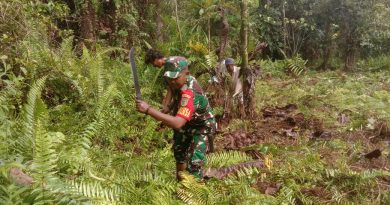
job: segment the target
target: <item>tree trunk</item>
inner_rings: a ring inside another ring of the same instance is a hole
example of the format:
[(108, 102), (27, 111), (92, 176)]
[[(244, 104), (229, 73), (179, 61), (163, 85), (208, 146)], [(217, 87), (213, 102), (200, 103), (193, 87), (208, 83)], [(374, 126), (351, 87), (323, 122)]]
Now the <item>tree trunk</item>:
[(331, 54), (332, 50), (332, 46), (331, 29), (331, 25), (329, 21), (328, 21), (325, 26), (325, 36), (324, 43), (325, 47), (324, 51), (323, 62), (319, 67), (320, 68), (318, 69), (325, 70), (329, 67), (329, 61)]
[(81, 47), (85, 46), (89, 49), (93, 49), (94, 46), (96, 41), (96, 33), (95, 35), (96, 27), (96, 13), (92, 3), (92, 0), (85, 0), (85, 2), (82, 6), (81, 10), (81, 14), (80, 19), (81, 17), (80, 23), (80, 27)]
[[(138, 13), (137, 26), (130, 26), (127, 31), (128, 34), (127, 39), (127, 47), (130, 48), (135, 44), (140, 42), (140, 40), (145, 39), (152, 39), (156, 31), (152, 30), (148, 30), (148, 25), (147, 25), (149, 13), (150, 1), (148, 0), (135, 0), (131, 1), (122, 1), (128, 3), (130, 10), (133, 4), (134, 5)], [(145, 34), (147, 34), (146, 38)]]
[(229, 24), (227, 19), (225, 15), (225, 9), (224, 9), (221, 4), (220, 13), (222, 22), (221, 23), (220, 40), (220, 45), (219, 49), (220, 51), (218, 55), (218, 61), (222, 60), (225, 56), (225, 49), (227, 44), (228, 38), (229, 28)]
[(77, 17), (76, 5), (74, 1), (75, 0), (64, 0), (64, 2), (67, 6), (69, 9), (69, 15), (63, 20), (65, 21), (59, 21), (58, 24), (59, 28), (62, 30), (68, 29), (73, 31), (74, 38), (73, 42), (73, 46), (77, 47), (77, 43), (78, 45), (81, 41), (80, 36), (80, 25), (79, 20), (81, 19)]
[(345, 70), (350, 71), (354, 69), (356, 64), (357, 47), (355, 41), (352, 37), (353, 36), (349, 34), (347, 39), (347, 43), (345, 51)]
[(262, 12), (265, 8), (265, 5), (268, 4), (270, 4), (270, 0), (260, 0), (258, 1), (259, 5), (259, 9), (260, 7)]
[(149, 6), (148, 0), (137, 0), (137, 8), (139, 17), (138, 20), (137, 24), (141, 31), (145, 31), (143, 30), (145, 27), (145, 22), (148, 15), (148, 4)]
[(248, 53), (247, 49), (248, 37), (248, 17), (247, 0), (242, 0), (241, 3), (241, 28), (240, 32), (241, 48), (241, 58), (242, 60), (241, 69), (243, 72), (243, 86), (244, 104), (244, 108), (246, 116), (248, 117), (251, 115), (252, 101), (253, 101), (252, 96), (250, 92), (251, 84), (250, 86), (250, 81), (248, 81), (251, 72), (248, 66)]
[(345, 64), (344, 69), (348, 71), (350, 71), (355, 67), (356, 61), (357, 48), (358, 44), (357, 40), (355, 38), (356, 34), (354, 36), (355, 30), (353, 23), (352, 24), (350, 18), (352, 17), (347, 13), (343, 15), (343, 23), (341, 28), (343, 32), (341, 34), (343, 38), (344, 42), (344, 62)]
[(289, 55), (287, 53), (287, 26), (286, 21), (285, 6), (286, 2), (284, 1), (281, 3), (283, 4), (282, 7), (282, 16), (283, 20), (282, 18), (283, 34), (283, 50), (285, 55)]
[(157, 23), (156, 32), (156, 38), (158, 42), (162, 43), (164, 39), (163, 35), (163, 31), (164, 23), (161, 15), (162, 13), (162, 8), (161, 10), (162, 4), (160, 0), (156, 0), (155, 5), (156, 3), (156, 25)]
[(178, 2), (179, 1), (175, 0), (175, 12), (176, 20), (177, 28), (180, 40), (181, 46), (183, 43), (181, 32), (181, 31), (179, 23), (178, 10)]
[(104, 29), (106, 29), (108, 40), (110, 46), (114, 46), (116, 30), (117, 30), (116, 10), (115, 0), (104, 0), (102, 4), (103, 11), (103, 15), (101, 18), (102, 21), (104, 25)]
[(244, 70), (248, 68), (248, 53), (247, 49), (248, 39), (248, 15), (247, 4), (247, 0), (242, 0), (241, 3), (241, 27), (240, 31), (241, 49), (242, 67)]

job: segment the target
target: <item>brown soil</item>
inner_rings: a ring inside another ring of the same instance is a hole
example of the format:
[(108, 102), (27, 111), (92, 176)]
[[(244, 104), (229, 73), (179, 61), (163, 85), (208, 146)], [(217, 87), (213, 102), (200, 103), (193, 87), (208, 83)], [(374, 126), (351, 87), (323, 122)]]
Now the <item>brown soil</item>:
[(315, 188), (310, 188), (301, 190), (302, 193), (309, 196), (312, 196), (324, 199), (329, 199), (327, 200), (331, 199), (331, 195), (325, 188), (321, 187), (313, 187)]
[(261, 193), (274, 196), (274, 195), (278, 194), (277, 193), (280, 189), (282, 185), (281, 183), (269, 182), (265, 182), (257, 181), (256, 183), (252, 185), (252, 187), (260, 191)]
[[(255, 159), (260, 159), (261, 155), (258, 151), (247, 148), (257, 144), (271, 143), (277, 145), (290, 145), (296, 143), (300, 136), (309, 136), (313, 140), (327, 140), (333, 138), (339, 138), (355, 144), (361, 144), (364, 148), (364, 153), (359, 153), (360, 155), (356, 156), (356, 153), (346, 153), (349, 157), (358, 157), (357, 162), (365, 164), (364, 169), (370, 168), (381, 168), (386, 170), (390, 170), (390, 167), (387, 167), (390, 162), (388, 157), (381, 156), (381, 152), (389, 146), (390, 134), (390, 125), (382, 122), (378, 122), (374, 130), (358, 130), (351, 132), (343, 132), (335, 131), (337, 127), (325, 128), (323, 123), (318, 119), (305, 117), (304, 114), (297, 112), (297, 105), (293, 104), (289, 104), (283, 107), (267, 107), (262, 110), (262, 116), (252, 121), (250, 130), (239, 129), (231, 132), (222, 133), (215, 141), (216, 151), (223, 150), (243, 150)], [(344, 153), (338, 153), (326, 148), (318, 150), (322, 157), (329, 162), (333, 162), (339, 155)]]
[(322, 122), (317, 119), (309, 119), (304, 116), (304, 114), (297, 112), (297, 106), (294, 104), (290, 104), (283, 107), (267, 107), (262, 110), (262, 117), (252, 122), (251, 131), (248, 132), (242, 129), (236, 130), (232, 132), (222, 134), (222, 137), (216, 139), (216, 150), (238, 150), (242, 148), (257, 144), (267, 143), (282, 144), (290, 144), (295, 143), (299, 136), (305, 133), (309, 133), (314, 138), (322, 138), (326, 139), (331, 137), (331, 133), (324, 130)]
[[(337, 126), (327, 127), (318, 119), (314, 118), (308, 118), (297, 111), (297, 105), (290, 104), (283, 107), (267, 107), (262, 110), (262, 115), (251, 121), (250, 130), (240, 129), (230, 132), (221, 133), (215, 140), (215, 150), (239, 150), (244, 151), (255, 160), (263, 159), (263, 154), (251, 147), (258, 144), (271, 143), (277, 145), (292, 145), (298, 143), (299, 136), (308, 136), (313, 140), (325, 140), (338, 138), (347, 143), (349, 148), (347, 151), (343, 150), (338, 151), (325, 146), (317, 150), (321, 158), (331, 166), (337, 166), (335, 162), (342, 157), (348, 156), (349, 161), (348, 163), (354, 171), (361, 171), (375, 169), (390, 171), (390, 156), (382, 154), (385, 149), (389, 153), (390, 129), (390, 125), (385, 123), (380, 122), (375, 125), (375, 129), (371, 130), (363, 129), (350, 132), (343, 132), (337, 131)], [(273, 182), (258, 182), (252, 186), (262, 193), (273, 195), (277, 193), (281, 185)], [(312, 196), (324, 199), (329, 199), (330, 195), (325, 188), (319, 187), (302, 190), (302, 193)], [(349, 122), (348, 111), (342, 113), (335, 119), (335, 123), (341, 126)], [(382, 190), (390, 190), (390, 178), (380, 178), (378, 184)], [(363, 148), (358, 149), (354, 150), (352, 145), (357, 145)], [(359, 149), (362, 153), (356, 153)]]

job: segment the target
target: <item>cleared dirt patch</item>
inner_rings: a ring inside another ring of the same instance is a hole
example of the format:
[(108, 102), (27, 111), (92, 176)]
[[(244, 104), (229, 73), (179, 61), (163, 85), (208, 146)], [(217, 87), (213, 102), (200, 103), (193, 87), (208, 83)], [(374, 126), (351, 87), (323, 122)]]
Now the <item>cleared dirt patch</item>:
[(222, 134), (222, 137), (217, 139), (217, 149), (234, 150), (238, 150), (244, 147), (256, 144), (268, 143), (283, 144), (288, 144), (295, 143), (299, 136), (303, 134), (308, 134), (315, 138), (330, 138), (331, 136), (330, 132), (325, 131), (322, 123), (317, 119), (309, 119), (305, 117), (303, 113), (297, 112), (297, 105), (293, 104), (289, 104), (283, 107), (269, 107), (262, 109), (262, 116), (258, 119), (252, 122), (250, 131), (248, 132), (243, 129), (239, 129), (232, 132)]
[(262, 193), (264, 194), (271, 195), (273, 196), (277, 194), (277, 193), (280, 189), (282, 187), (282, 183), (269, 182), (265, 182), (257, 181), (256, 183), (251, 186), (256, 189)]

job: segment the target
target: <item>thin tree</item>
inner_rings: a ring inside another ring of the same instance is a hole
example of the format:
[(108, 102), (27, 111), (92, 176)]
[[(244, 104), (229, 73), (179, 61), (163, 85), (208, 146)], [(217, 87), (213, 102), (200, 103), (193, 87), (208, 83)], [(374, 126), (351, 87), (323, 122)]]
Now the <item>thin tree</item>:
[(103, 15), (101, 15), (99, 20), (104, 24), (104, 28), (105, 27), (108, 34), (108, 41), (110, 46), (114, 46), (115, 39), (115, 35), (117, 30), (117, 16), (116, 5), (114, 0), (106, 0), (102, 2), (102, 5)]
[(95, 9), (91, 0), (85, 0), (85, 3), (81, 5), (80, 28), (80, 34), (82, 46), (83, 45), (90, 49), (92, 48), (96, 41), (96, 32), (95, 34), (96, 28), (96, 13)]
[(248, 66), (248, 53), (247, 49), (248, 39), (248, 15), (247, 0), (242, 0), (241, 3), (241, 22), (240, 39), (241, 45), (240, 49), (241, 53), (241, 57), (242, 61), (241, 68), (243, 72), (244, 78), (243, 87), (244, 103), (244, 107), (246, 115), (249, 116), (251, 111), (250, 110), (250, 105), (252, 100), (250, 94), (250, 85), (248, 85), (248, 81), (246, 80), (250, 74), (251, 73)]
[(162, 10), (163, 2), (160, 1), (162, 0), (155, 0), (156, 11), (155, 16), (157, 26), (156, 27), (156, 38), (158, 42), (163, 42), (163, 33), (164, 23), (162, 15), (163, 8)]
[(179, 21), (178, 12), (178, 1), (176, 0), (174, 0), (175, 8), (175, 13), (177, 28), (180, 40), (181, 46), (183, 43), (181, 32)]
[(224, 1), (221, 1), (220, 5), (219, 6), (219, 10), (221, 18), (221, 23), (220, 40), (220, 44), (218, 56), (218, 61), (219, 61), (224, 58), (225, 54), (225, 50), (227, 43), (228, 39), (229, 27), (230, 27), (227, 19), (225, 15)]

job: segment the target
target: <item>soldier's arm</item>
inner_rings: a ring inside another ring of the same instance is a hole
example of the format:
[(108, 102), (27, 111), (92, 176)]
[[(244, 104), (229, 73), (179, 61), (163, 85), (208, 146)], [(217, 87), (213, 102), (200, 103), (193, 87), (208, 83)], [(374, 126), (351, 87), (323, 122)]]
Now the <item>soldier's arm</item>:
[(194, 95), (192, 91), (190, 90), (184, 90), (186, 91), (182, 91), (180, 106), (178, 112), (175, 117), (167, 114), (165, 114), (151, 107), (146, 103), (143, 101), (137, 101), (137, 110), (140, 112), (147, 114), (151, 116), (157, 120), (174, 129), (179, 129), (184, 126), (187, 122), (188, 121), (190, 121), (194, 112)]
[(155, 119), (162, 122), (164, 124), (174, 129), (179, 129), (185, 125), (187, 121), (187, 120), (181, 117), (177, 116), (172, 116), (168, 114), (165, 114), (151, 107), (150, 106), (146, 113)]

